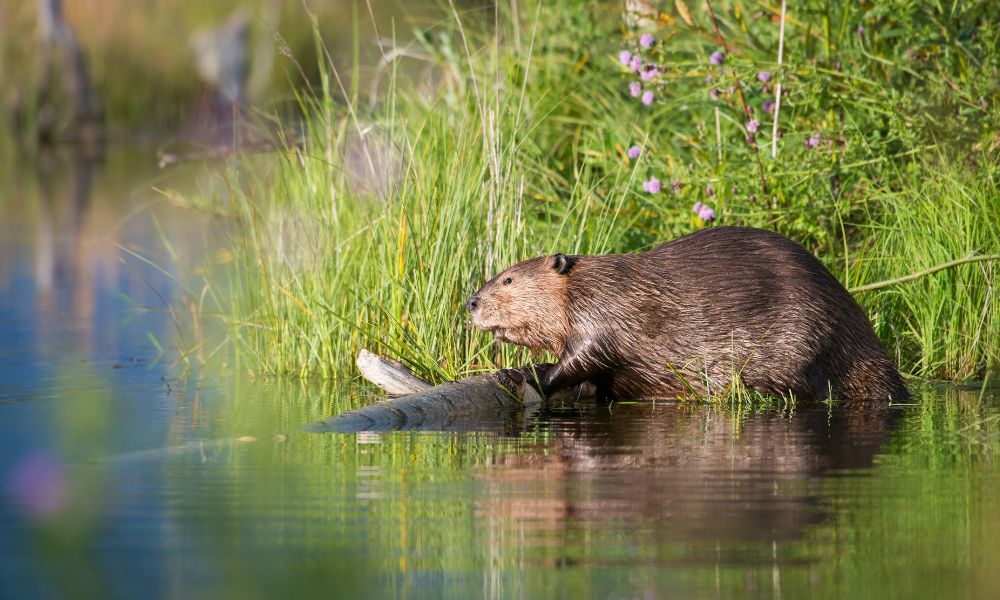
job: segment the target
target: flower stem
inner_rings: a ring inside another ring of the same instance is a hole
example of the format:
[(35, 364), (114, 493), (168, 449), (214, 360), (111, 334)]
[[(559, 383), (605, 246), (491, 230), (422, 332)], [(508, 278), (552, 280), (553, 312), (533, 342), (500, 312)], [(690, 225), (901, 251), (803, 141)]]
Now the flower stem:
[(927, 275), (962, 264), (976, 262), (1000, 260), (1000, 255), (979, 255), (973, 253), (965, 257), (941, 264), (913, 273), (904, 276), (850, 288), (847, 290), (853, 294), (862, 292), (875, 290), (906, 282), (915, 280)]
[[(713, 7), (710, 0), (706, 0), (706, 4), (708, 8), (710, 17), (714, 30), (719, 41), (725, 51), (726, 55), (730, 55), (730, 49), (718, 26)], [(755, 140), (754, 141), (751, 136), (750, 143), (754, 150), (760, 179), (762, 192), (767, 194), (767, 188), (766, 181), (758, 147)], [(743, 89), (738, 76), (734, 74), (734, 78), (743, 113), (745, 118), (749, 116), (750, 112), (745, 100)]]
[(782, 78), (783, 47), (785, 31), (786, 9), (786, 0), (782, 0), (781, 8), (779, 40), (778, 59), (778, 74), (776, 86), (775, 99), (775, 107), (772, 131), (771, 150), (772, 159), (776, 159), (777, 153), (778, 128), (781, 100)]
[(721, 165), (723, 160), (722, 147), (721, 122), (720, 111), (717, 105), (714, 110), (715, 116), (716, 137), (717, 145), (717, 150), (718, 164)]

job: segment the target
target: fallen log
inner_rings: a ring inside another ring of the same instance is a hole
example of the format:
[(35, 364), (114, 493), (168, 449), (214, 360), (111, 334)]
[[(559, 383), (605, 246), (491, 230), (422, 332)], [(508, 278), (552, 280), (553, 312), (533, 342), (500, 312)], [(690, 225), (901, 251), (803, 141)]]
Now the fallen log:
[(391, 360), (362, 349), (359, 354), (356, 363), (362, 376), (370, 382), (383, 389), (391, 396), (400, 396), (424, 391), (433, 387), (430, 383), (416, 376), (405, 366), (397, 361)]
[(307, 426), (307, 431), (343, 433), (400, 430), (461, 431), (493, 428), (541, 405), (541, 397), (527, 381), (526, 373), (519, 369), (507, 369), (489, 375), (475, 376), (433, 387), (426, 390), (372, 404)]
[(532, 382), (538, 379), (533, 365), (512, 369), (504, 369), (490, 374), (471, 377), (431, 387), (429, 383), (416, 377), (400, 363), (363, 351), (357, 362), (365, 378), (391, 393), (411, 393), (341, 414), (307, 426), (307, 431), (344, 433), (398, 430), (457, 431), (489, 429), (527, 417), (542, 405), (542, 399)]

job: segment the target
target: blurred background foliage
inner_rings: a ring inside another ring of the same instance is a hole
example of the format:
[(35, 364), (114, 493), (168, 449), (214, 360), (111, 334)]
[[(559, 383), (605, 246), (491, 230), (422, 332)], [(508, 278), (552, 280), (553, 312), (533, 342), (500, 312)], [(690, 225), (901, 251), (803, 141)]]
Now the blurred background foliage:
[[(397, 34), (404, 41), (433, 14), (439, 13), (432, 2), (392, 2), (378, 6), (369, 14), (365, 4), (341, 0), (222, 0), (210, 2), (191, 2), (187, 0), (150, 0), (137, 4), (123, 0), (74, 0), (63, 3), (65, 21), (73, 28), (86, 60), (110, 139), (121, 141), (160, 140), (176, 132), (208, 89), (198, 75), (195, 38), (225, 24), (228, 19), (245, 18), (248, 24), (247, 49), (249, 54), (248, 103), (266, 115), (295, 113), (297, 92), (319, 77), (313, 25), (314, 21), (334, 62), (345, 68), (360, 58), (359, 64), (372, 65), (378, 52), (375, 28), (390, 37)], [(45, 122), (56, 120), (56, 129), (66, 129), (67, 99), (56, 94), (43, 98), (38, 92), (46, 67), (40, 56), (39, 0), (0, 0), (0, 110), (2, 121), (0, 138), (15, 139), (23, 147), (32, 148), (37, 129)], [(363, 37), (372, 43), (359, 43)]]

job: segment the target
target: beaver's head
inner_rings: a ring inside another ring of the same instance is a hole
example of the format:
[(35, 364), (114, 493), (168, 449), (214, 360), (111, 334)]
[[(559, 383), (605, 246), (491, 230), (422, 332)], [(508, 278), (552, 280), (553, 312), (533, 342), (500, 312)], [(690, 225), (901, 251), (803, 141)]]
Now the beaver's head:
[(498, 340), (514, 343), (537, 350), (547, 350), (558, 355), (564, 350), (569, 328), (566, 292), (568, 274), (574, 264), (574, 258), (558, 254), (537, 258), (518, 263), (489, 280), (465, 303), (474, 325), (483, 330), (492, 332)]

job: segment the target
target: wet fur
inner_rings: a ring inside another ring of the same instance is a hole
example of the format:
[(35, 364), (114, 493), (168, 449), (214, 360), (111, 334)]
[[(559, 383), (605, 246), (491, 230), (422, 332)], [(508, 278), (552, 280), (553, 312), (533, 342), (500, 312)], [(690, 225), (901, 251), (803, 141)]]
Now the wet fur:
[(701, 230), (644, 253), (591, 256), (547, 256), (521, 262), (488, 281), (469, 301), (474, 324), (495, 334), (497, 339), (555, 353), (561, 360), (545, 373), (542, 382), (547, 392), (589, 380), (609, 397), (667, 397), (725, 387), (737, 372), (744, 385), (764, 393), (793, 394), (798, 398), (885, 399), (904, 400), (909, 396), (894, 363), (889, 359), (861, 308), (830, 272), (800, 245), (774, 232), (750, 228), (716, 227)]

